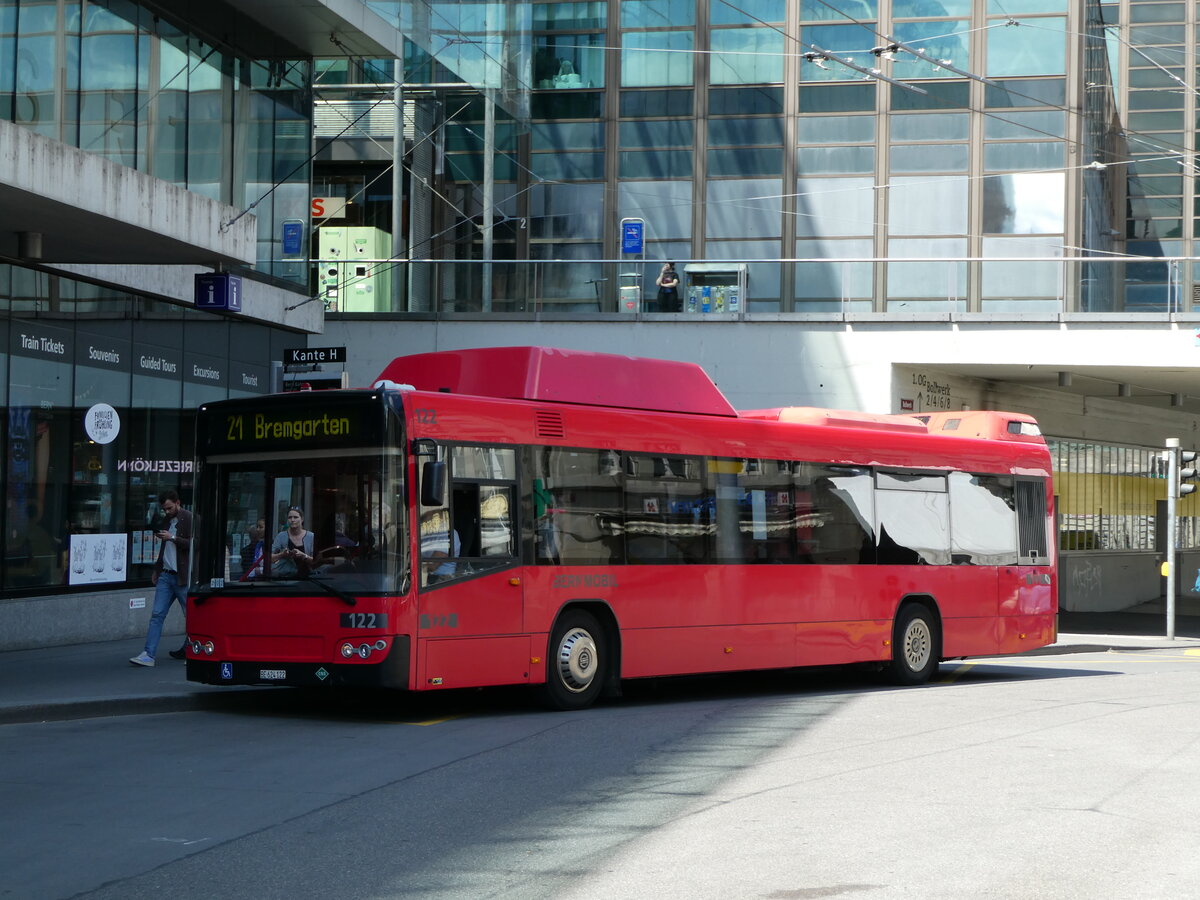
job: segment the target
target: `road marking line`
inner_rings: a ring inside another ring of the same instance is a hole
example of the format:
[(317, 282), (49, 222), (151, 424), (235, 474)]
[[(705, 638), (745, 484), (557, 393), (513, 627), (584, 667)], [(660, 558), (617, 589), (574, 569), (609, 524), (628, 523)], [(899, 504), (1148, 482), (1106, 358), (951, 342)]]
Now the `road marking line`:
[(458, 714), (449, 716), (443, 718), (420, 721), (396, 720), (391, 723), (396, 724), (418, 726), (424, 727), (441, 724), (464, 717), (468, 714)]
[(938, 680), (937, 683), (942, 684), (948, 684), (952, 683), (972, 668), (978, 664), (974, 662), (962, 662), (954, 670), (945, 677)]

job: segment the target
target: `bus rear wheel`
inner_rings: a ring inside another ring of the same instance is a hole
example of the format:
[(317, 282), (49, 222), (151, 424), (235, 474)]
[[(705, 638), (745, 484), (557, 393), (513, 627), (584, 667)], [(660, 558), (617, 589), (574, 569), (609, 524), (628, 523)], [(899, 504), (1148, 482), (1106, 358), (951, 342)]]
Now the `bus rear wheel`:
[(939, 640), (936, 619), (928, 607), (920, 604), (911, 604), (902, 609), (895, 622), (893, 636), (893, 655), (888, 671), (891, 681), (901, 685), (917, 685), (926, 683), (932, 678), (938, 667)]
[(565, 710), (586, 708), (594, 703), (603, 689), (608, 664), (605, 635), (595, 617), (585, 611), (567, 611), (556, 624), (548, 648), (546, 681), (543, 692), (544, 699), (551, 708)]

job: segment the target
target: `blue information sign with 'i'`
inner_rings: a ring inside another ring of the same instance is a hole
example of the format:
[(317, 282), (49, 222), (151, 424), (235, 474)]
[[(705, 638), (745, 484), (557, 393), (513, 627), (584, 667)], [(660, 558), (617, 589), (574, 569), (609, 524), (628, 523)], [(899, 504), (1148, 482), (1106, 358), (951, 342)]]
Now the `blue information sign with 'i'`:
[(622, 230), (622, 253), (629, 254), (642, 254), (644, 245), (644, 222), (624, 222)]

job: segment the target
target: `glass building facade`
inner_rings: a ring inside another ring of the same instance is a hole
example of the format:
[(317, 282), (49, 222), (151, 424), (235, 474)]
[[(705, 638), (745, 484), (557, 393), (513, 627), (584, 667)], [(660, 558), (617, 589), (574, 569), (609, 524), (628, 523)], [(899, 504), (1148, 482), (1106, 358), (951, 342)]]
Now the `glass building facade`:
[(3, 557), (0, 561), (0, 591), (7, 595), (118, 587), (127, 582), (148, 582), (157, 548), (149, 537), (158, 521), (158, 493), (176, 489), (187, 506), (192, 496), (195, 408), (205, 401), (267, 393), (271, 388), (270, 359), (281, 359), (284, 347), (297, 344), (296, 334), (258, 324), (197, 312), (188, 308), (11, 265), (0, 265), (0, 448), (0, 481), (4, 483)]
[(175, 24), (155, 8), (126, 0), (0, 0), (0, 116), (29, 130), (239, 209), (253, 206), (258, 225), (257, 272), (297, 284), (307, 284), (307, 267), (301, 260), (284, 258), (279, 237), (284, 220), (308, 221), (312, 115), (310, 60), (256, 59), (209, 40), (185, 26)]
[[(742, 313), (793, 313), (796, 320), (837, 315), (987, 314), (998, 319), (1066, 313), (1128, 314), (1193, 312), (1200, 211), (1190, 160), (1197, 141), (1197, 7), (1167, 0), (934, 0), (744, 0), (588, 0), (532, 3), (529, 18), (528, 115), (494, 105), (427, 47), (410, 42), (404, 64), (407, 127), (404, 256), (420, 261), (406, 264), (383, 253), (374, 270), (391, 272), (390, 292), (371, 307), (329, 309), (390, 315), (619, 314), (628, 272), (642, 312), (656, 312), (653, 282), (661, 261), (744, 271)], [(1155, 550), (1155, 505), (1165, 498), (1160, 449), (1056, 438), (1051, 441), (1060, 485), (1064, 551)], [(388, 231), (393, 222), (385, 161), (317, 165), (315, 189), (357, 201), (341, 221), (323, 223)], [(339, 80), (369, 99), (391, 92), (390, 75), (338, 60), (319, 87), (334, 104)], [(644, 256), (622, 253), (622, 221), (644, 221)], [(1183, 504), (1182, 545), (1197, 546), (1194, 510)], [(391, 132), (375, 129), (370, 138), (387, 142)]]
[[(158, 494), (177, 489), (186, 505), (191, 503), (194, 411), (203, 401), (270, 392), (273, 360), (281, 360), (284, 347), (304, 344), (303, 336), (250, 319), (199, 312), (194, 307), (72, 277), (60, 270), (0, 260), (0, 477), (5, 503), (0, 517), (0, 598), (118, 589), (148, 583), (157, 548), (150, 537), (159, 516)], [(268, 59), (237, 43), (243, 36), (236, 10), (219, 40), (157, 6), (122, 0), (0, 0), (0, 117), (20, 127), (257, 217), (257, 263), (243, 275), (300, 293), (309, 279), (307, 259), (281, 253), (280, 237), (284, 221), (307, 222), (310, 199), (312, 112), (311, 59), (281, 52), (281, 43), (251, 29), (243, 30), (276, 55)], [(179, 275), (191, 283), (191, 268)]]
[[(410, 109), (428, 109), (411, 141), (436, 147), (426, 163), (415, 152), (408, 160), (414, 178), (433, 187), (429, 214), (409, 216), (404, 244), (424, 263), (393, 273), (390, 302), (376, 304), (378, 312), (617, 312), (621, 220), (645, 221), (645, 260), (744, 262), (748, 275), (742, 311), (920, 313), (1174, 312), (1191, 309), (1197, 198), (1188, 162), (1195, 143), (1196, 24), (1193, 7), (1175, 2), (1069, 0), (1005, 3), (981, 0), (819, 2), (815, 0), (583, 0), (530, 3), (529, 116), (502, 107), (489, 112), (484, 96), (415, 46), (405, 66)], [(432, 307), (405, 295), (403, 275), (432, 280)], [(638, 269), (644, 311), (653, 312), (653, 265)]]

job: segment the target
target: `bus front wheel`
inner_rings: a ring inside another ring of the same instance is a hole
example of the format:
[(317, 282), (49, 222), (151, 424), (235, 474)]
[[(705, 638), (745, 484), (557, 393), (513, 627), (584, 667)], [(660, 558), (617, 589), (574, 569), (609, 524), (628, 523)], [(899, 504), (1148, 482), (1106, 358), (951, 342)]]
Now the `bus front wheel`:
[(939, 645), (936, 619), (928, 607), (920, 604), (912, 604), (903, 608), (895, 622), (893, 638), (893, 654), (889, 669), (890, 678), (895, 683), (903, 685), (915, 685), (927, 683), (937, 670)]
[(589, 613), (580, 610), (567, 612), (557, 622), (548, 647), (547, 676), (544, 688), (544, 698), (550, 707), (563, 710), (586, 708), (594, 703), (603, 688), (608, 661), (604, 633), (596, 619)]

